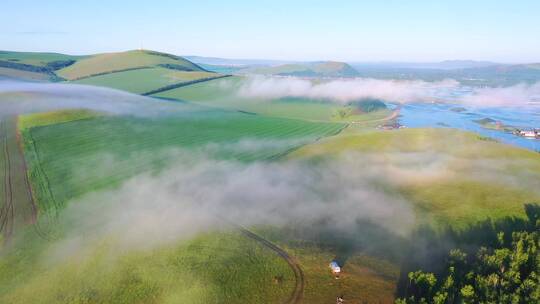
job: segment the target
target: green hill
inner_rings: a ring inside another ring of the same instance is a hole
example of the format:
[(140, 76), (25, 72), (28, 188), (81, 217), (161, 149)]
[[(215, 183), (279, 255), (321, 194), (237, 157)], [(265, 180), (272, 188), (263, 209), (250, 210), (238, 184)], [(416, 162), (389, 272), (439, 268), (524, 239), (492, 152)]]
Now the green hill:
[(92, 77), (88, 77), (73, 81), (73, 83), (83, 84), (107, 87), (118, 89), (138, 94), (142, 94), (171, 85), (204, 79), (212, 78), (221, 75), (216, 73), (201, 71), (194, 71), (190, 72), (173, 70), (162, 67), (147, 68), (135, 69), (112, 73), (104, 74)]
[(313, 77), (353, 77), (358, 76), (358, 72), (348, 64), (343, 62), (327, 61), (325, 62), (321, 62), (294, 64), (287, 64), (270, 67), (254, 68), (246, 69), (242, 72), (256, 74), (258, 74), (288, 76)]
[(57, 53), (28, 52), (0, 51), (0, 61), (5, 61), (15, 63), (37, 66), (38, 67), (45, 67), (54, 65), (55, 62), (68, 61), (83, 59), (87, 56), (75, 56)]
[(55, 73), (55, 71), (73, 64), (80, 59), (85, 58), (85, 56), (74, 56), (56, 53), (19, 52), (5, 51), (0, 51), (0, 78), (46, 81), (56, 81), (60, 80)]
[(75, 80), (88, 77), (121, 71), (131, 70), (135, 69), (160, 66), (175, 70), (186, 71), (205, 71), (203, 68), (181, 57), (169, 54), (144, 50), (135, 50), (126, 52), (114, 53), (100, 54), (83, 59), (78, 61), (74, 64), (58, 71), (57, 75), (69, 80)]

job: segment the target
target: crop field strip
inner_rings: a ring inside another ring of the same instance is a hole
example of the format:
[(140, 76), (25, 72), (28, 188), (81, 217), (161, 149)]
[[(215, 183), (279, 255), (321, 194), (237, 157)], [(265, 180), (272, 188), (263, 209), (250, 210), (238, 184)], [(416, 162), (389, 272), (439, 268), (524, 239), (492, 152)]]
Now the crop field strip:
[(5, 239), (9, 238), (12, 233), (13, 225), (13, 196), (11, 190), (10, 164), (9, 151), (7, 145), (7, 134), (6, 121), (1, 119), (0, 124), (0, 133), (1, 149), (0, 153), (2, 157), (3, 173), (2, 197), (3, 201), (0, 211), (0, 233), (3, 233)]
[[(310, 142), (321, 137), (332, 135), (342, 128), (343, 124), (317, 123), (250, 115), (233, 112), (222, 112), (218, 114), (196, 113), (191, 117), (185, 117), (159, 120), (119, 117), (103, 117), (59, 124), (51, 126), (33, 128), (25, 133), (25, 145), (31, 161), (31, 176), (42, 208), (54, 214), (61, 209), (67, 200), (81, 195), (88, 191), (114, 185), (136, 174), (156, 170), (164, 166), (168, 160), (160, 159), (154, 154), (161, 149), (188, 148), (204, 148), (209, 144), (232, 143), (243, 140), (261, 140), (262, 144), (269, 141), (277, 141), (277, 147), (265, 148), (252, 151), (234, 151), (234, 145), (231, 151), (217, 151), (217, 155), (212, 156), (236, 159), (242, 161), (261, 159), (268, 159), (287, 150), (292, 146)], [(98, 163), (100, 154), (110, 155), (114, 158), (105, 175), (99, 171), (92, 172), (93, 161)], [(86, 176), (73, 178), (73, 170), (89, 171)]]
[(17, 122), (16, 118), (11, 117), (0, 121), (0, 130), (1, 152), (2, 156), (1, 161), (3, 169), (2, 180), (2, 205), (0, 211), (0, 231), (4, 234), (5, 240), (9, 240), (13, 233), (23, 224), (34, 224), (37, 217), (37, 208), (34, 202), (31, 188), (28, 179), (25, 160), (21, 150), (20, 144), (16, 126)]

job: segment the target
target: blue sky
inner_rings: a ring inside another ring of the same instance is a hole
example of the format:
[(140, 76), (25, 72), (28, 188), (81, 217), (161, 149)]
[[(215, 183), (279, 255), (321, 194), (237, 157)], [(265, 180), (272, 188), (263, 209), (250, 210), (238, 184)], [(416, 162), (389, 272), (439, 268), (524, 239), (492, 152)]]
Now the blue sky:
[(118, 51), (142, 47), (183, 55), (198, 55), (237, 58), (254, 58), (306, 60), (380, 61), (434, 61), (450, 59), (469, 59), (505, 62), (540, 62), (540, 0), (487, 1), (483, 0), (367, 1), (292, 1), (203, 1), (117, 1), (3, 0), (0, 6), (0, 50), (51, 51), (78, 54)]

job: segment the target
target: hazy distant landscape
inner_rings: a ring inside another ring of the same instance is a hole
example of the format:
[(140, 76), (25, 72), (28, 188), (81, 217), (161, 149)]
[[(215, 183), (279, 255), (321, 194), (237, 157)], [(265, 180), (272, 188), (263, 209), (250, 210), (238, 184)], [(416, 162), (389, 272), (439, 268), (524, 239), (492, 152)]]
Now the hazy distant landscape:
[[(508, 303), (538, 303), (540, 295), (540, 57), (524, 56), (538, 50), (533, 42), (499, 28), (480, 28), (523, 46), (510, 52), (505, 43), (482, 36), (491, 53), (455, 24), (471, 22), (466, 15), (445, 16), (442, 4), (414, 4), (416, 12), (395, 3), (386, 9), (376, 4), (344, 4), (344, 8), (286, 4), (298, 13), (295, 21), (278, 17), (284, 6), (273, 3), (258, 11), (249, 2), (227, 4), (192, 4), (162, 3), (163, 7), (135, 3), (120, 10), (116, 5), (80, 4), (91, 13), (103, 16), (104, 24), (91, 30), (87, 26), (88, 15), (67, 3), (51, 5), (66, 14), (66, 33), (38, 23), (32, 16), (59, 16), (48, 7), (9, 3), (10, 22), (21, 27), (21, 32), (3, 32), (0, 59), (0, 303)], [(457, 43), (452, 31), (470, 38), (470, 48), (410, 47), (420, 37), (433, 45), (445, 39)], [(386, 20), (388, 28), (371, 29), (402, 44), (391, 47), (377, 36), (355, 30), (374, 23), (374, 16)], [(461, 3), (444, 5), (492, 23), (481, 5)], [(147, 37), (139, 47), (124, 47), (134, 31)], [(453, 21), (451, 27), (428, 16), (414, 17), (424, 7), (430, 14)], [(392, 14), (404, 15), (400, 22), (423, 22), (423, 28), (397, 25)], [(29, 19), (21, 24), (13, 9), (28, 9)], [(252, 34), (265, 32), (276, 47), (270, 56), (266, 36)], [(520, 10), (523, 19), (538, 25), (538, 20)], [(519, 10), (509, 4), (494, 11)], [(146, 27), (130, 24), (136, 16)], [(326, 10), (338, 10), (343, 15), (330, 16)], [(222, 38), (238, 44), (235, 48), (223, 43)], [(267, 28), (265, 18), (278, 18)], [(26, 24), (44, 31), (25, 30)], [(180, 40), (173, 30), (186, 34)], [(361, 18), (352, 13), (366, 10)], [(521, 21), (512, 16), (516, 29)], [(447, 36), (432, 31), (430, 24)], [(124, 22), (135, 26), (126, 31)], [(349, 33), (343, 42), (339, 33)]]

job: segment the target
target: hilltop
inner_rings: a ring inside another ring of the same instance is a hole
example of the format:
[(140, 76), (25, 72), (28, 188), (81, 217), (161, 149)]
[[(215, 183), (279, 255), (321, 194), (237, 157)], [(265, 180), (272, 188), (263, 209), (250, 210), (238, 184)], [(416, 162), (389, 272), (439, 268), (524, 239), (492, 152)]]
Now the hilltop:
[(181, 57), (174, 55), (152, 51), (144, 50), (133, 50), (125, 52), (100, 54), (89, 57), (78, 61), (74, 64), (58, 71), (57, 74), (62, 77), (69, 80), (74, 80), (103, 74), (140, 68), (157, 67), (157, 66), (182, 71), (205, 71), (203, 68)]

